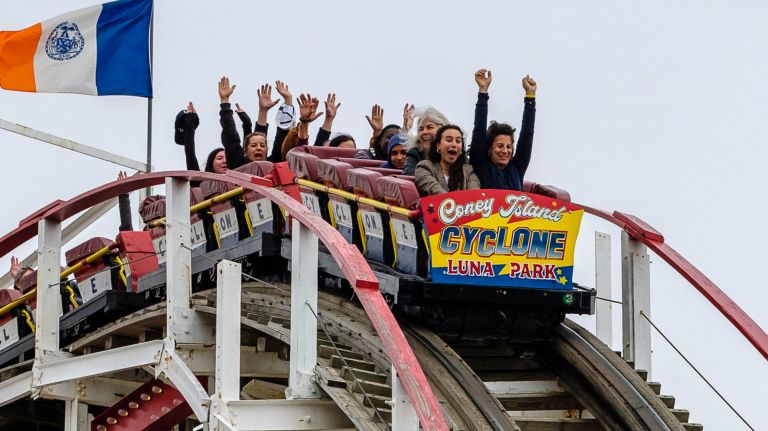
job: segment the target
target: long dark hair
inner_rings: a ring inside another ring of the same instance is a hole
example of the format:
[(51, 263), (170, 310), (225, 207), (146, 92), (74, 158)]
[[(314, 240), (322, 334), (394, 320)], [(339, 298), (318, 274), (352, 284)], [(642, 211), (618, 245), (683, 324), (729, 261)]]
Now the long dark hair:
[(205, 172), (209, 172), (213, 173), (214, 172), (213, 167), (213, 163), (218, 153), (221, 152), (225, 151), (224, 148), (217, 148), (213, 150), (212, 150), (207, 157), (205, 168)]
[(429, 149), (428, 158), (434, 163), (440, 164), (441, 158), (438, 148), (440, 142), (443, 134), (447, 130), (456, 130), (460, 132), (462, 139), (461, 153), (458, 157), (454, 164), (450, 167), (449, 172), (448, 187), (450, 191), (460, 190), (461, 186), (464, 181), (464, 177), (463, 166), (466, 162), (466, 153), (464, 145), (464, 136), (463, 132), (459, 126), (451, 124), (446, 124), (438, 129)]

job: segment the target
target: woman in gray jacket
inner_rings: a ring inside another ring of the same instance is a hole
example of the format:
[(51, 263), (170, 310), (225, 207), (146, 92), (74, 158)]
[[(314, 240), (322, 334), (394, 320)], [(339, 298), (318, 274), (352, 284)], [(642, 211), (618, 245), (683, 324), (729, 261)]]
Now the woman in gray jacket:
[(421, 196), (427, 196), (459, 190), (480, 189), (480, 182), (473, 170), (472, 166), (466, 163), (466, 152), (464, 146), (464, 138), (463, 133), (459, 127), (455, 125), (448, 124), (439, 128), (428, 153), (428, 159), (417, 163), (415, 174), (415, 182)]

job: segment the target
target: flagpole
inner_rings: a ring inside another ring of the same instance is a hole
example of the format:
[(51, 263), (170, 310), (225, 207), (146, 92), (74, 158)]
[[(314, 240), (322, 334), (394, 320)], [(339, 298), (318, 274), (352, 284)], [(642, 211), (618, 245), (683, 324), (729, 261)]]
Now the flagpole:
[[(152, 168), (152, 118), (153, 98), (151, 95), (147, 100), (147, 154), (146, 158), (147, 172), (151, 172)], [(152, 2), (152, 10), (150, 20), (149, 49), (150, 63), (150, 82), (154, 88), (153, 79), (154, 72), (153, 67), (153, 44), (154, 22), (154, 2)], [(152, 194), (152, 186), (146, 188), (146, 195), (148, 196)]]

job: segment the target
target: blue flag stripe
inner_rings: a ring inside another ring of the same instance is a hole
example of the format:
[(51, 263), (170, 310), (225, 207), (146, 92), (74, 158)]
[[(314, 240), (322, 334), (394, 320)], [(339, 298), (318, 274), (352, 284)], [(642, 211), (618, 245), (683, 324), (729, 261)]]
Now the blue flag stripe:
[(97, 24), (97, 38), (98, 52), (96, 72), (96, 83), (98, 95), (124, 95), (146, 97), (152, 97), (152, 89), (149, 54), (149, 29), (152, 10), (152, 0), (120, 0), (103, 4)]

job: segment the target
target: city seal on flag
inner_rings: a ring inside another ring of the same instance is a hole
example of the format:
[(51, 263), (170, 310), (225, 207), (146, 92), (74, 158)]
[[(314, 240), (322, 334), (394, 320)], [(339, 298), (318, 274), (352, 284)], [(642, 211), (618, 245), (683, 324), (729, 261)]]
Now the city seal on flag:
[(79, 55), (84, 48), (85, 40), (78, 27), (77, 24), (64, 21), (57, 25), (51, 32), (47, 39), (45, 46), (46, 53), (51, 59), (59, 61), (65, 61), (73, 58)]

